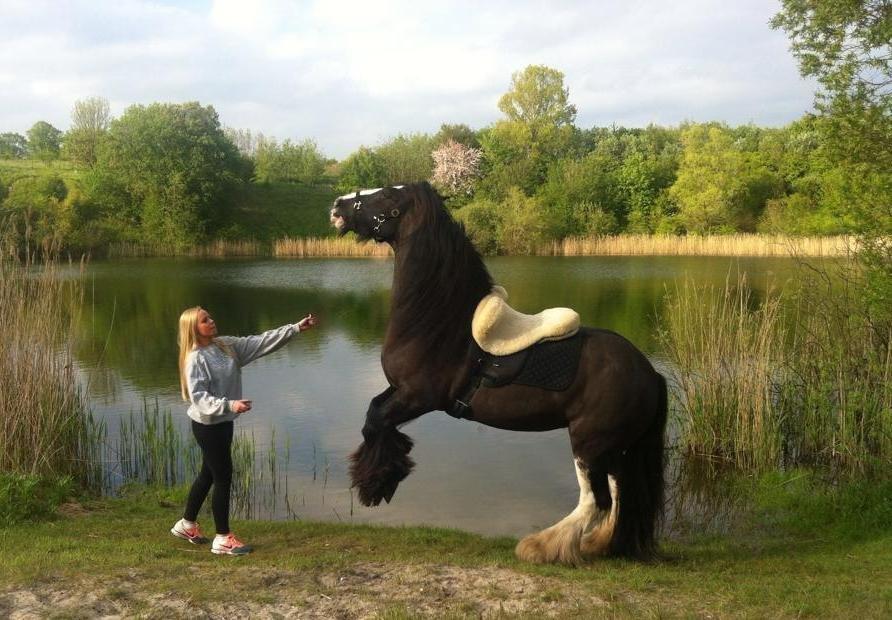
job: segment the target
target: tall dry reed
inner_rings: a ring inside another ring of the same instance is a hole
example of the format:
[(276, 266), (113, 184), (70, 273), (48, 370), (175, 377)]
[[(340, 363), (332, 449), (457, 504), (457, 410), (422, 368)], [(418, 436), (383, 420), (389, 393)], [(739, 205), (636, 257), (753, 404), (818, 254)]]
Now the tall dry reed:
[(253, 240), (238, 241), (224, 240), (216, 240), (209, 243), (183, 248), (168, 244), (122, 242), (110, 244), (106, 254), (110, 258), (176, 257), (177, 256), (194, 257), (212, 257), (216, 258), (266, 256), (270, 253), (269, 244)]
[(86, 397), (79, 386), (75, 368), (71, 335), (76, 332), (83, 301), (83, 289), (78, 278), (60, 278), (58, 262), (48, 258), (38, 261), (20, 258), (11, 251), (0, 255), (0, 471), (53, 477), (69, 475), (82, 480), (96, 472), (93, 461), (96, 426), (92, 424)]
[(846, 256), (856, 249), (856, 239), (847, 236), (807, 237), (795, 237), (780, 235), (744, 234), (703, 236), (647, 235), (624, 234), (615, 236), (569, 237), (539, 248), (538, 255), (570, 256), (631, 255), (664, 256), (746, 256), (767, 257), (772, 256), (831, 257)]
[(286, 238), (278, 240), (274, 243), (273, 250), (274, 257), (386, 257), (392, 255), (392, 251), (387, 244), (370, 243), (358, 243), (352, 238), (343, 237), (339, 238)]

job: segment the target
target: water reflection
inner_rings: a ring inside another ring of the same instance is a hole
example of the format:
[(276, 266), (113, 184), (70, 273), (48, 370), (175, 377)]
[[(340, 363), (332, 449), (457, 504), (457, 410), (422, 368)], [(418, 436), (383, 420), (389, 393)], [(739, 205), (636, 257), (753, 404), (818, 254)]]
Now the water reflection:
[[(156, 399), (186, 428), (185, 409), (179, 399), (175, 334), (176, 321), (183, 308), (199, 304), (211, 310), (222, 332), (244, 336), (296, 320), (311, 310), (322, 319), (319, 329), (300, 336), (287, 347), (243, 369), (244, 395), (254, 401), (254, 409), (238, 422), (241, 432), (253, 435), (259, 463), (269, 459), (269, 449), (276, 451), (276, 462), (287, 469), (287, 484), (276, 487), (281, 500), (261, 506), (273, 517), (286, 517), (291, 511), (301, 518), (451, 526), (489, 534), (521, 534), (556, 521), (575, 506), (578, 491), (566, 432), (513, 433), (453, 419), (440, 412), (431, 413), (403, 429), (415, 440), (416, 471), (402, 484), (391, 504), (369, 510), (352, 501), (347, 474), (347, 456), (361, 440), (359, 431), (369, 399), (387, 386), (378, 359), (388, 313), (392, 261), (383, 259), (267, 260), (206, 260), (162, 259), (92, 263), (87, 270), (87, 308), (81, 326), (79, 357), (96, 413), (108, 420), (112, 436), (122, 415), (141, 410), (143, 398)], [(794, 263), (783, 259), (743, 259), (612, 257), (608, 258), (495, 258), (487, 261), (496, 281), (508, 288), (511, 303), (521, 311), (534, 312), (548, 306), (569, 306), (580, 312), (584, 323), (619, 331), (650, 354), (655, 354), (654, 321), (661, 311), (665, 290), (686, 277), (722, 285), (730, 272), (744, 271), (756, 293), (793, 275)]]

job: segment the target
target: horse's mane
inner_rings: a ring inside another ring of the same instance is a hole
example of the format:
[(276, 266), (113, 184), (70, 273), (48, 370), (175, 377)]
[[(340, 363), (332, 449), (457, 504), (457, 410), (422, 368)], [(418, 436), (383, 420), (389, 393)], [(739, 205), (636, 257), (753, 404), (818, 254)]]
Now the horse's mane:
[(396, 267), (394, 287), (397, 292), (393, 302), (391, 323), (401, 338), (420, 338), (429, 343), (431, 354), (436, 356), (461, 354), (465, 352), (470, 334), (471, 319), (478, 302), (492, 289), (492, 280), (481, 257), (465, 233), (463, 225), (455, 221), (444, 206), (441, 198), (426, 181), (406, 186), (403, 191), (410, 193), (413, 200), (411, 211), (416, 221), (413, 232), (399, 240), (398, 251), (403, 253)]

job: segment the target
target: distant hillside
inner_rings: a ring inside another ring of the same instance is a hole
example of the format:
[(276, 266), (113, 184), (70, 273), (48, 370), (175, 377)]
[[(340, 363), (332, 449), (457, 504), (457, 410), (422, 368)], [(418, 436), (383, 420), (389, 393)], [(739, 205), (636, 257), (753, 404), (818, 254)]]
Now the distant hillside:
[[(234, 210), (221, 216), (223, 220), (216, 222), (220, 229), (212, 237), (240, 241), (250, 239), (266, 242), (285, 237), (324, 237), (332, 235), (328, 217), (328, 211), (337, 193), (331, 183), (308, 185), (293, 183), (249, 183), (240, 188), (234, 200)], [(62, 160), (45, 163), (39, 161), (0, 159), (0, 203), (10, 187), (23, 178), (57, 176), (63, 180), (69, 191), (80, 185), (86, 169)], [(90, 196), (83, 196), (88, 203)]]
[(0, 159), (0, 182), (8, 187), (20, 178), (55, 174), (67, 182), (80, 179), (83, 169), (67, 161), (58, 160), (47, 163), (34, 160)]
[(329, 210), (333, 201), (337, 194), (331, 185), (308, 185), (285, 183), (275, 183), (259, 184), (252, 183), (244, 187), (236, 203), (236, 208), (230, 219), (234, 228), (226, 229), (226, 236), (231, 238), (233, 231), (258, 240), (269, 241), (283, 237), (319, 237), (332, 235), (332, 230), (329, 221)]

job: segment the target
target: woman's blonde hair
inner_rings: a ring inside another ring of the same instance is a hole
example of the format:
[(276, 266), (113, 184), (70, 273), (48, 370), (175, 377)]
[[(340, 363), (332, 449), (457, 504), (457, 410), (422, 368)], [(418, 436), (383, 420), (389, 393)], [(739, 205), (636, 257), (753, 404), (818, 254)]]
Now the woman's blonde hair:
[[(184, 310), (180, 316), (177, 341), (179, 346), (179, 370), (181, 394), (184, 401), (189, 401), (188, 387), (185, 375), (185, 363), (188, 355), (198, 342), (198, 322), (199, 312), (204, 309), (200, 306), (196, 306)], [(228, 355), (235, 358), (235, 353), (227, 343), (215, 338), (211, 341)]]
[(179, 321), (178, 336), (177, 340), (179, 348), (179, 373), (181, 390), (181, 394), (184, 401), (189, 401), (188, 389), (185, 374), (185, 366), (186, 358), (197, 342), (198, 331), (197, 333), (198, 318), (199, 312), (203, 309), (199, 306), (195, 306), (184, 310), (180, 316)]

